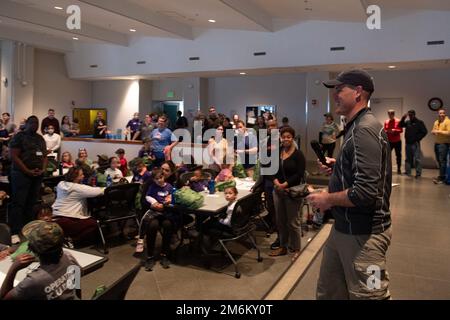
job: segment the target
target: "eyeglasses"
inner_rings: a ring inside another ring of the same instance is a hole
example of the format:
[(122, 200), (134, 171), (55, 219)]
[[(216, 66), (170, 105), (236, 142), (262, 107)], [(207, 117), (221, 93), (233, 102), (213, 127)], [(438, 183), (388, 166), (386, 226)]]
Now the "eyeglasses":
[(81, 148), (77, 151), (86, 151), (86, 149), (85, 148)]

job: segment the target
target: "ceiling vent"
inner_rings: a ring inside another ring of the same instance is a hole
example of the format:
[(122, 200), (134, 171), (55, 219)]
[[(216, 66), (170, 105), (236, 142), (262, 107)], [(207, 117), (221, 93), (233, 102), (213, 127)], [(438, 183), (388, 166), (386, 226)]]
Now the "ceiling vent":
[(345, 49), (345, 47), (341, 46), (343, 47), (332, 47), (331, 46), (330, 51), (344, 51)]
[(266, 52), (254, 52), (254, 56), (265, 56), (266, 54)]
[(146, 61), (137, 61), (136, 63), (139, 65), (147, 64), (146, 63)]
[(200, 57), (190, 57), (189, 60), (192, 61), (196, 61), (200, 60)]
[(90, 68), (96, 68), (99, 66), (95, 64), (92, 65), (90, 65)]
[(445, 43), (444, 40), (440, 40), (438, 41), (429, 41), (428, 40), (427, 45), (431, 46), (429, 45), (443, 45)]

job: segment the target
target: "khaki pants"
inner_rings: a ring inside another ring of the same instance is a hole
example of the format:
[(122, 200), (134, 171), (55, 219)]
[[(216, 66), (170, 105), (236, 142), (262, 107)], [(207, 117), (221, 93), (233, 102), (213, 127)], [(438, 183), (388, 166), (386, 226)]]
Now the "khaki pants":
[(390, 293), (388, 288), (389, 282), (389, 277), (386, 267), (386, 253), (391, 242), (392, 230), (390, 228), (379, 234), (359, 235), (351, 235), (342, 233), (338, 231), (333, 227), (323, 251), (323, 256), (317, 288), (316, 297), (320, 300), (326, 300), (335, 299), (339, 300), (372, 299), (390, 299)]
[(280, 242), (280, 247), (289, 248), (297, 251), (301, 249), (301, 218), (300, 209), (302, 204), (302, 200), (296, 200), (292, 199), (286, 194), (281, 192), (273, 191), (273, 197), (278, 231)]

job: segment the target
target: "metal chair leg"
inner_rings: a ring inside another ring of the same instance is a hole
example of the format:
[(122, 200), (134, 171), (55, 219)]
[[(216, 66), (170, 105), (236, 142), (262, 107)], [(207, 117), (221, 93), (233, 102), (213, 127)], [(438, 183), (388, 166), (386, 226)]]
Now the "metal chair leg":
[(104, 254), (108, 254), (108, 250), (106, 244), (106, 243), (101, 226), (101, 224), (99, 220), (97, 220), (97, 224), (103, 246), (103, 250)]
[(235, 277), (239, 279), (241, 275), (238, 268), (237, 263), (236, 261), (227, 248), (222, 240), (219, 239), (219, 242), (234, 265), (235, 269)]
[(254, 247), (257, 251), (257, 261), (260, 262), (264, 259), (262, 259), (260, 253), (260, 249), (257, 247), (256, 242), (252, 235), (249, 232), (248, 237), (252, 243)]

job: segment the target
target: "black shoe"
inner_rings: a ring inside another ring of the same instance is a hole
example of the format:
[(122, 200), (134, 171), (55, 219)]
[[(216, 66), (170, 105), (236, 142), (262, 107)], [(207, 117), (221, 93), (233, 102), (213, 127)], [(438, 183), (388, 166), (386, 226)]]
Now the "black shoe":
[(397, 172), (397, 174), (401, 175), (402, 173), (400, 169), (398, 169)]
[(155, 261), (154, 257), (149, 257), (151, 258), (147, 258), (147, 260), (146, 260), (144, 265), (145, 269), (145, 271), (152, 271), (155, 265)]
[(163, 268), (166, 269), (170, 268), (170, 264), (171, 264), (170, 260), (165, 255), (161, 257), (161, 259), (160, 263)]
[(421, 175), (417, 175), (416, 174), (415, 179), (417, 179), (421, 178)]
[(280, 240), (277, 236), (277, 238), (271, 245), (271, 247), (270, 245), (271, 250), (275, 250), (279, 248), (280, 248)]

